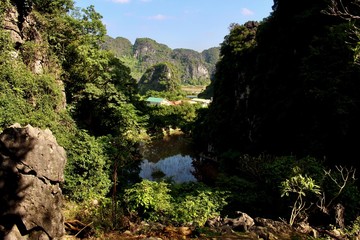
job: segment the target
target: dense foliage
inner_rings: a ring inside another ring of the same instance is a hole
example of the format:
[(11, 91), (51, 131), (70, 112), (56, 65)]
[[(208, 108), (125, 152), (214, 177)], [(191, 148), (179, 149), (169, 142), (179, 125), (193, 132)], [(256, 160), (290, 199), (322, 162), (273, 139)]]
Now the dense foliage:
[[(135, 151), (133, 147), (141, 129), (141, 118), (135, 107), (138, 103), (136, 82), (130, 75), (129, 69), (122, 64), (112, 53), (101, 49), (100, 44), (106, 31), (101, 21), (101, 15), (96, 12), (93, 6), (81, 10), (73, 9), (73, 1), (36, 1), (14, 2), (6, 1), (1, 3), (2, 18), (8, 18), (7, 22), (18, 21), (19, 30), (24, 32), (22, 38), (15, 39), (7, 30), (1, 29), (1, 53), (0, 76), (1, 80), (0, 127), (2, 129), (16, 122), (22, 125), (30, 124), (36, 127), (49, 128), (53, 131), (61, 145), (66, 149), (68, 157), (64, 188), (69, 198), (80, 200), (108, 196), (110, 190), (112, 177), (117, 168), (110, 170), (113, 165), (123, 166), (133, 158)], [(19, 11), (20, 17), (12, 20), (10, 11)], [(24, 20), (38, 24), (31, 26), (24, 24)], [(37, 57), (42, 54), (42, 60), (40, 65)]]
[(274, 12), (258, 26), (254, 23), (247, 23), (243, 25), (233, 25), (221, 46), (221, 59), (217, 66), (214, 84), (214, 100), (208, 115), (209, 123), (202, 132), (209, 132), (206, 137), (216, 148), (219, 153), (230, 151), (255, 154), (263, 152), (279, 155), (315, 156), (328, 159), (330, 163), (357, 165), (357, 155), (358, 143), (354, 140), (359, 133), (359, 94), (360, 86), (357, 80), (360, 76), (359, 66), (354, 61), (354, 50), (356, 43), (351, 24), (338, 17), (329, 15), (323, 12), (329, 7), (328, 1), (302, 2), (295, 5), (289, 5), (283, 1), (275, 1)]
[(168, 129), (172, 128), (174, 129), (178, 128), (182, 130), (182, 132), (186, 133), (190, 133), (194, 128), (193, 124), (197, 116), (197, 112), (202, 108), (200, 104), (183, 103), (178, 105), (169, 107), (170, 106), (150, 106), (147, 111), (149, 116), (148, 127), (149, 131), (159, 132), (162, 129)]
[[(291, 226), (304, 220), (318, 224), (316, 216), (330, 216), (335, 204), (341, 204), (345, 207), (347, 224), (359, 215), (360, 194), (352, 166), (359, 167), (357, 156), (358, 141), (354, 141), (360, 132), (359, 123), (360, 86), (358, 14), (356, 10), (344, 16), (340, 10), (347, 11), (353, 1), (345, 1), (342, 9), (338, 9), (326, 0), (294, 2), (275, 0), (273, 13), (261, 22), (248, 22), (243, 25), (231, 24), (220, 50), (214, 47), (201, 53), (186, 49), (173, 50), (150, 39), (138, 39), (133, 46), (125, 39), (111, 40), (107, 35), (101, 16), (92, 5), (85, 9), (75, 9), (73, 0), (29, 0), (23, 1), (7, 0), (0, 3), (1, 24), (0, 35), (0, 130), (16, 122), (51, 129), (58, 141), (66, 150), (68, 158), (63, 189), (68, 203), (76, 202), (80, 214), (76, 218), (91, 220), (99, 227), (119, 228), (122, 217), (160, 221), (177, 225), (183, 224), (203, 226), (208, 219), (222, 214), (231, 215), (237, 209), (256, 215), (289, 219)], [(138, 175), (140, 155), (138, 146), (146, 134), (158, 134), (171, 128), (178, 128), (193, 138), (199, 151), (210, 154), (202, 167), (208, 170), (201, 177), (209, 186), (199, 183), (179, 184), (141, 180)], [(186, 103), (173, 106), (146, 106), (143, 99), (149, 96), (164, 97), (174, 101), (184, 98), (185, 94), (180, 91), (180, 85), (205, 83), (200, 79), (192, 79), (182, 68), (191, 68), (202, 63), (209, 72), (216, 70), (205, 95), (214, 97), (209, 109)], [(110, 47), (125, 50), (126, 65), (104, 43), (106, 37)], [(359, 218), (353, 222), (351, 234), (359, 228)], [(133, 67), (141, 78), (139, 82), (132, 75)], [(149, 55), (148, 49), (155, 50), (156, 55)], [(181, 69), (174, 65), (175, 60), (181, 63)], [(3, 24), (16, 23), (10, 27)]]
[[(229, 186), (231, 192), (237, 192), (229, 202), (256, 214), (283, 216), (292, 222), (301, 221), (306, 222), (309, 215), (322, 216), (323, 225), (330, 213), (322, 214), (318, 212), (325, 210), (308, 208), (311, 203), (316, 203), (325, 189), (326, 199), (336, 197), (331, 203), (347, 204), (348, 220), (352, 220), (359, 214), (357, 200), (359, 196), (358, 183), (351, 182), (340, 195), (338, 189), (323, 171), (336, 165), (347, 166), (348, 171), (352, 166), (359, 167), (358, 152), (359, 143), (354, 140), (359, 133), (359, 86), (360, 69), (357, 60), (358, 32), (357, 1), (304, 1), (296, 3), (278, 0), (274, 2), (273, 13), (261, 22), (248, 22), (243, 25), (235, 24), (230, 25), (230, 31), (221, 45), (221, 58), (217, 64), (214, 79), (208, 89), (213, 92), (213, 101), (209, 108), (199, 112), (194, 133), (194, 139), (199, 147), (217, 157), (222, 174), (218, 180), (223, 187)], [(330, 14), (335, 2), (347, 17), (335, 11)], [(312, 161), (303, 166), (301, 162), (309, 156), (314, 157)], [(289, 194), (289, 198), (279, 198), (281, 185), (284, 194)], [(293, 174), (294, 167), (302, 169), (301, 173)], [(292, 205), (291, 215), (283, 206)], [(341, 170), (336, 175), (341, 177), (345, 171)], [(301, 211), (304, 209), (311, 209), (310, 213)], [(299, 215), (307, 216), (303, 219), (298, 219)], [(307, 200), (303, 199), (305, 192)]]
[(153, 66), (146, 70), (146, 71), (139, 81), (138, 85), (140, 93), (144, 95), (150, 90), (161, 92), (178, 92), (180, 89), (180, 79), (179, 70), (173, 64), (165, 62), (166, 63), (160, 63)]
[(196, 184), (192, 183), (180, 185), (173, 185), (171, 190), (171, 187), (168, 183), (162, 182), (152, 182), (148, 180), (144, 180), (141, 182), (136, 184), (131, 188), (127, 189), (125, 193), (125, 201), (129, 207), (129, 211), (142, 214), (142, 215), (151, 220), (160, 220), (174, 224), (194, 224), (197, 226), (203, 226), (208, 219), (219, 216), (219, 212), (226, 204), (227, 192), (215, 190), (200, 184)]

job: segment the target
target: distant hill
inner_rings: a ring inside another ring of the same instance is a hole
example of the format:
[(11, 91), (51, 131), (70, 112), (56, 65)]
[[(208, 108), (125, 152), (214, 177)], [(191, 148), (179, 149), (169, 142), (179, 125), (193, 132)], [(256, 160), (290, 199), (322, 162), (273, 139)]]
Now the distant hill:
[(190, 49), (170, 49), (167, 45), (159, 43), (152, 39), (148, 38), (137, 38), (132, 46), (131, 42), (127, 39), (122, 37), (113, 38), (107, 35), (103, 47), (111, 51), (127, 65), (131, 70), (133, 77), (139, 81), (146, 71), (156, 65), (162, 63), (171, 63), (179, 70), (180, 76), (180, 85), (208, 85), (215, 68), (216, 63), (219, 59), (220, 47), (215, 47), (205, 50), (201, 53)]
[(147, 91), (151, 90), (159, 92), (175, 92), (180, 90), (180, 86), (178, 70), (170, 63), (160, 63), (154, 65), (146, 70), (146, 71), (138, 82), (139, 90), (141, 94), (146, 94)]

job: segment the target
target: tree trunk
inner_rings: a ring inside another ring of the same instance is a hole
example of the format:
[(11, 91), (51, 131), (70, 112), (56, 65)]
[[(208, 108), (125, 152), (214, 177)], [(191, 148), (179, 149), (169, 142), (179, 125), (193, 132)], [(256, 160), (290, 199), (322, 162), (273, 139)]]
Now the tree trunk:
[(335, 211), (335, 216), (336, 226), (342, 229), (346, 228), (345, 227), (344, 218), (344, 211), (345, 209), (343, 205), (339, 203), (334, 207)]

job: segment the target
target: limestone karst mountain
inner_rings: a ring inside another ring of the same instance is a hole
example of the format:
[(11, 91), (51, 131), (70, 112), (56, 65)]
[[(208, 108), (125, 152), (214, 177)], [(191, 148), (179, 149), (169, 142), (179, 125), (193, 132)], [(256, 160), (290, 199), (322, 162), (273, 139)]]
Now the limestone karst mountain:
[(128, 39), (121, 37), (114, 38), (107, 36), (103, 47), (111, 51), (127, 65), (131, 70), (132, 74), (135, 79), (140, 80), (144, 73), (150, 68), (157, 64), (167, 62), (173, 64), (178, 70), (180, 74), (181, 85), (208, 85), (215, 68), (215, 65), (219, 58), (220, 49), (219, 47), (215, 47), (202, 51), (201, 53), (194, 50), (181, 48), (177, 49), (170, 49), (167, 45), (159, 43), (152, 39), (148, 38), (137, 38), (132, 46), (131, 42)]

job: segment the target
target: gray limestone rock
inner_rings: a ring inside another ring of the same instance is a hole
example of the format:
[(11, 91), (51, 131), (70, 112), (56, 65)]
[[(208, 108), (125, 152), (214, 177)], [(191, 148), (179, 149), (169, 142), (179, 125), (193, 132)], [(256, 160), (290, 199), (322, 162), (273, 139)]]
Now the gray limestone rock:
[(24, 240), (30, 236), (30, 239), (58, 239), (65, 234), (64, 225), (64, 221), (61, 209), (63, 196), (59, 184), (65, 180), (63, 174), (66, 161), (65, 149), (58, 145), (56, 139), (49, 130), (40, 130), (29, 125), (22, 127), (17, 124), (3, 131), (0, 136), (0, 238), (11, 239), (13, 235), (18, 236), (20, 233)]

